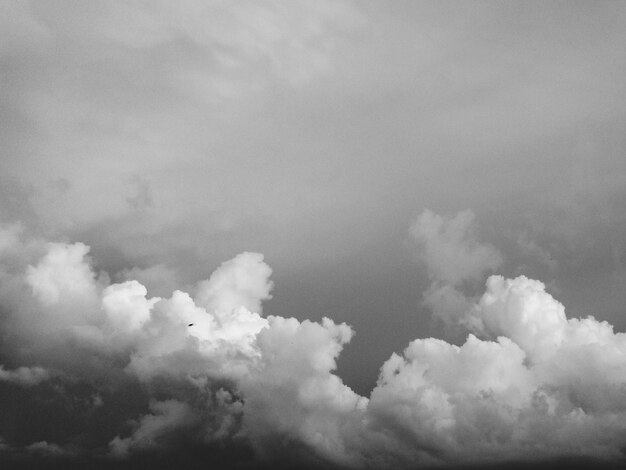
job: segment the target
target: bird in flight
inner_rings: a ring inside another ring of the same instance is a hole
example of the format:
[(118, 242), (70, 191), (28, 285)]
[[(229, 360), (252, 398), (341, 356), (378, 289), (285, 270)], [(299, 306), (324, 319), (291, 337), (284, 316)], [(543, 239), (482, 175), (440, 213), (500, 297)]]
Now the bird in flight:
[(188, 327), (194, 326), (194, 323), (190, 323), (189, 322)]

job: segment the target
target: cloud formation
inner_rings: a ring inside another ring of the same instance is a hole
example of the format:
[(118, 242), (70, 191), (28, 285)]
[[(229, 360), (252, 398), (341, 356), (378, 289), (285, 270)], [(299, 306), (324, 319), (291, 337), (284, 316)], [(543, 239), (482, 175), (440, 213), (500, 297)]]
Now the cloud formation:
[(430, 277), (435, 281), (439, 281), (455, 286), (465, 281), (480, 279), (485, 272), (495, 270), (502, 262), (502, 257), (498, 250), (491, 245), (477, 242), (476, 235), (475, 214), (470, 210), (458, 212), (454, 217), (446, 217), (436, 214), (429, 210), (424, 210), (409, 230), (418, 247), (420, 256), (426, 265)]
[(40, 367), (20, 367), (14, 370), (6, 370), (4, 366), (0, 366), (0, 381), (2, 381), (17, 384), (24, 386), (34, 386), (50, 378), (50, 373), (46, 370)]
[(425, 265), (431, 284), (423, 295), (425, 305), (429, 307), (435, 316), (450, 326), (465, 322), (464, 316), (471, 306), (472, 300), (468, 293), (478, 280), (482, 279), (485, 273), (495, 270), (504, 262), (500, 252), (491, 244), (479, 242), (477, 236), (477, 229), (474, 213), (470, 210), (461, 211), (452, 217), (441, 216), (426, 208), (411, 227), (410, 233), (415, 244), (418, 256)]
[[(328, 464), (351, 467), (406, 468), (413, 466), (582, 456), (620, 460), (626, 436), (626, 335), (593, 318), (566, 318), (564, 306), (545, 291), (544, 283), (521, 276), (511, 279), (493, 275), (487, 279), (485, 292), (474, 299), (464, 296), (464, 325), (471, 331), (461, 346), (434, 338), (416, 339), (400, 354), (393, 353), (381, 366), (378, 382), (368, 398), (352, 391), (335, 372), (340, 352), (355, 334), (350, 326), (325, 318), (319, 322), (261, 314), (262, 302), (272, 296), (271, 270), (260, 254), (245, 252), (221, 264), (208, 279), (197, 284), (194, 297), (178, 289), (168, 298), (148, 297), (146, 288), (136, 280), (111, 283), (106, 275), (95, 273), (86, 244), (26, 241), (10, 244), (23, 267), (14, 270), (13, 287), (6, 300), (17, 309), (3, 319), (3, 327), (19, 334), (19, 345), (2, 352), (12, 363), (37, 360), (38, 367), (0, 368), (0, 383), (36, 390), (52, 379), (46, 367), (58, 369), (54, 379), (68, 394), (72, 383), (84, 381), (90, 390), (82, 405), (97, 415), (125, 387), (138, 386), (145, 404), (120, 415), (97, 442), (72, 452), (105, 454), (116, 460), (193, 445), (248, 446), (254, 462), (272, 462), (279, 454), (306, 465)], [(495, 247), (479, 244), (471, 234), (473, 216), (468, 212), (446, 219), (427, 211), (410, 231), (422, 245), (432, 279), (454, 289), (496, 267), (502, 261)], [(67, 456), (66, 443), (44, 436), (21, 448), (24, 454), (52, 457)], [(4, 452), (18, 452), (16, 444), (8, 442)], [(19, 295), (22, 302), (10, 302), (10, 295)], [(459, 273), (452, 272), (458, 255)], [(23, 249), (35, 243), (39, 249)]]
[[(626, 113), (626, 2), (437, 2), (325, 0), (180, 0), (82, 2), (5, 0), (0, 3), (0, 447), (7, 454), (41, 458), (101, 458), (132, 469), (139, 456), (183, 456), (181, 449), (201, 449), (204, 467), (220, 468), (210, 455), (241, 455), (244, 462), (282, 460), (289, 469), (304, 463), (389, 468), (469, 461), (497, 461), (518, 456), (619, 455), (622, 417), (622, 337), (626, 324), (626, 212), (626, 141), (623, 130)], [(421, 264), (415, 266), (401, 244), (409, 235)], [(446, 213), (422, 212), (407, 235), (406, 224), (425, 207), (445, 208)]]
[(471, 314), (476, 330), (482, 331), (483, 340), (471, 333), (463, 345), (457, 346), (433, 338), (413, 341), (401, 356), (394, 354), (383, 366), (378, 385), (372, 394), (370, 405), (398, 433), (410, 436), (416, 447), (423, 443), (454, 459), (466, 460), (499, 458), (543, 458), (569, 454), (620, 457), (626, 429), (622, 424), (625, 403), (621, 397), (626, 385), (622, 371), (626, 360), (626, 335), (613, 332), (611, 325), (591, 318), (566, 320), (563, 306), (547, 293), (542, 283), (522, 276), (514, 279), (490, 276), (486, 291), (473, 308)]

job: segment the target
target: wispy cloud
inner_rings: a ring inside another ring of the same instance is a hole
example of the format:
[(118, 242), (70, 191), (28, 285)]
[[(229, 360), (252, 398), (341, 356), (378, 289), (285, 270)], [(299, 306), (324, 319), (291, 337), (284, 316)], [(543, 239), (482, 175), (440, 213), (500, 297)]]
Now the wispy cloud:
[(410, 232), (416, 247), (417, 254), (424, 264), (432, 282), (424, 294), (424, 302), (437, 318), (445, 322), (448, 326), (466, 322), (465, 316), (472, 304), (471, 295), (467, 291), (471, 284), (483, 278), (486, 272), (492, 272), (503, 264), (502, 254), (491, 244), (478, 242), (476, 234), (477, 229), (473, 212), (468, 210), (457, 213), (454, 217), (443, 217), (426, 209), (411, 227)]

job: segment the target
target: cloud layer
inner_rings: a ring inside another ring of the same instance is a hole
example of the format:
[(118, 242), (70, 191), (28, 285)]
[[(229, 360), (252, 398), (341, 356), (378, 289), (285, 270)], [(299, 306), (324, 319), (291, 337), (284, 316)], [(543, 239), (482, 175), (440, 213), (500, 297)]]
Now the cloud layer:
[(379, 468), (587, 456), (621, 462), (624, 382), (622, 331), (626, 330), (626, 212), (626, 80), (626, 2), (444, 2), (321, 0), (266, 1), (178, 0), (85, 2), (3, 0), (0, 9), (0, 458), (95, 462), (131, 468), (140, 460), (183, 469), (192, 460), (214, 468), (283, 463), (284, 468), (328, 465)]

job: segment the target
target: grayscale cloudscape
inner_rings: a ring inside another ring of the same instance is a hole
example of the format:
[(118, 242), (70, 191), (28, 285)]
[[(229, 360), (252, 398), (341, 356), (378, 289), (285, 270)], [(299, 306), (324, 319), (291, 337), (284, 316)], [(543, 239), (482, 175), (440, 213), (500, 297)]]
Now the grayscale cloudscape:
[(0, 1), (0, 460), (19, 468), (80, 465), (91, 468), (371, 468), (616, 466), (624, 465), (626, 442), (626, 130), (626, 3), (610, 1), (296, 1)]

